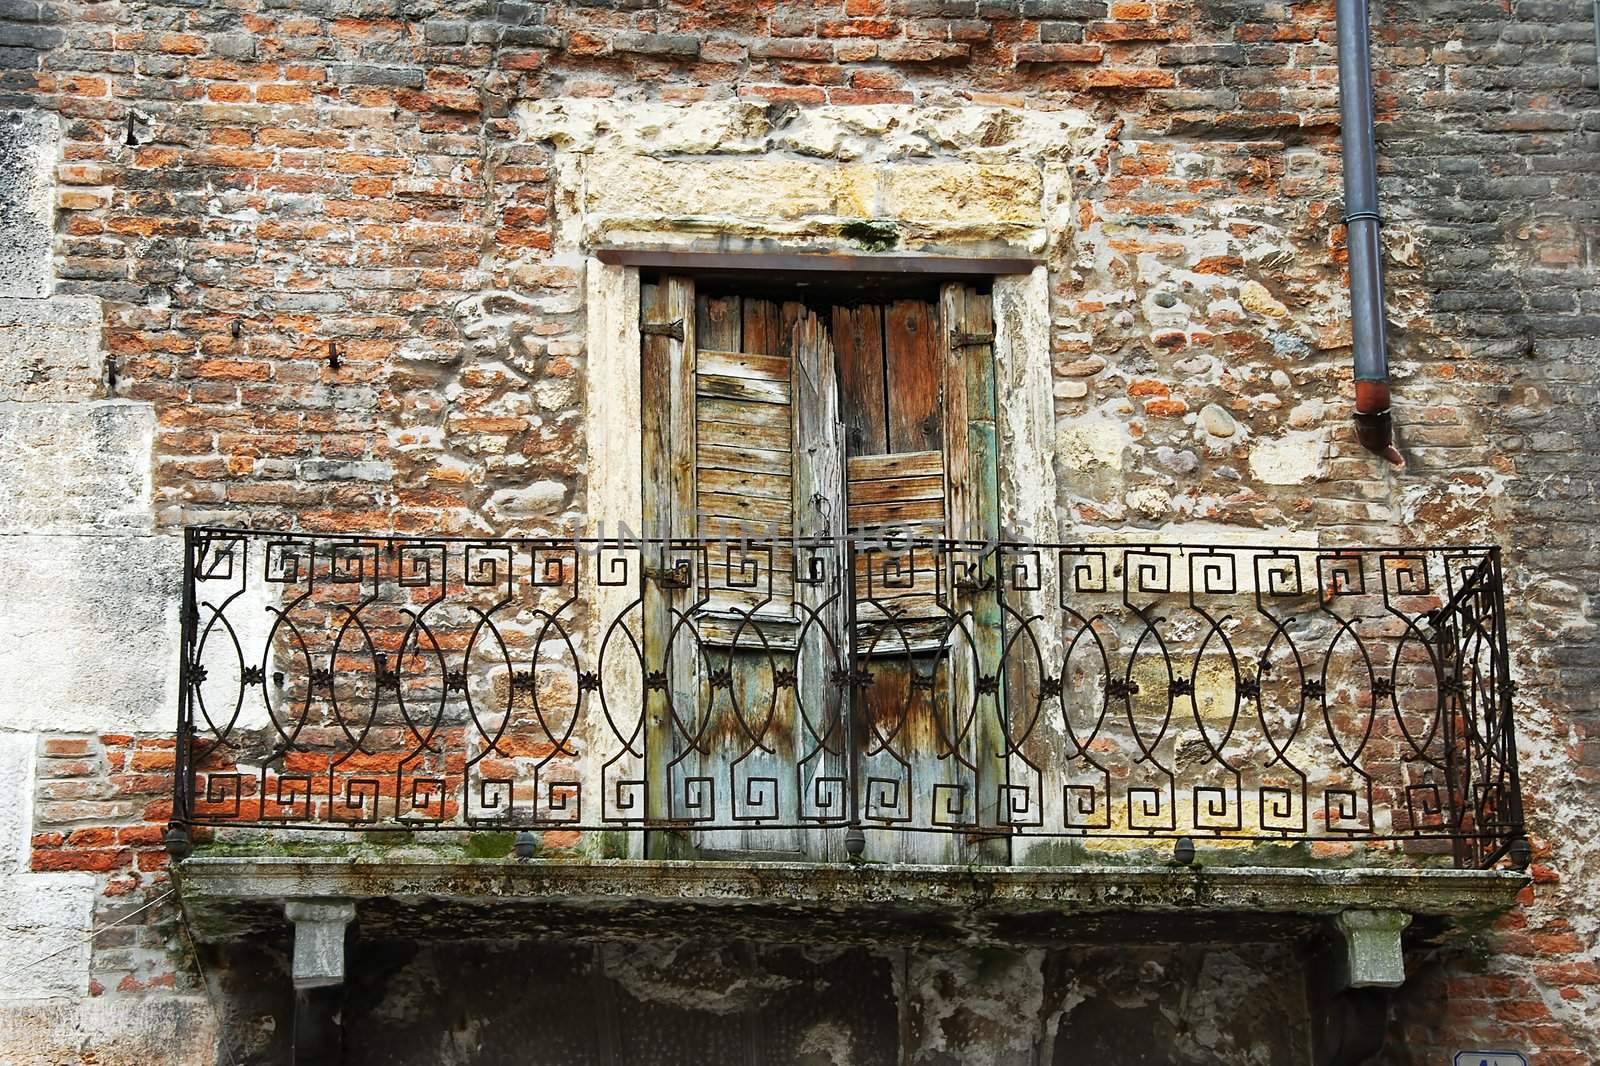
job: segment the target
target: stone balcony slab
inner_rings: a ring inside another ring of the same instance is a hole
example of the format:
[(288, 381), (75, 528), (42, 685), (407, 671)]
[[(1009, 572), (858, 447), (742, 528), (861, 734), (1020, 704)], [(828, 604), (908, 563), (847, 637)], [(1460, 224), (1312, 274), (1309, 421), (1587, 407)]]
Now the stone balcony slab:
[(181, 890), (202, 938), (225, 940), (283, 927), (283, 903), (295, 900), (351, 900), (362, 937), (631, 939), (719, 936), (780, 942), (1040, 944), (1123, 940), (1133, 936), (1174, 941), (1201, 939), (1258, 940), (1312, 934), (1346, 911), (1393, 911), (1413, 916), (1407, 939), (1436, 939), (1485, 923), (1511, 906), (1530, 878), (1514, 871), (1435, 869), (1326, 869), (1195, 866), (959, 867), (821, 863), (507, 859), (381, 862), (343, 857), (205, 856), (187, 858), (177, 869)]

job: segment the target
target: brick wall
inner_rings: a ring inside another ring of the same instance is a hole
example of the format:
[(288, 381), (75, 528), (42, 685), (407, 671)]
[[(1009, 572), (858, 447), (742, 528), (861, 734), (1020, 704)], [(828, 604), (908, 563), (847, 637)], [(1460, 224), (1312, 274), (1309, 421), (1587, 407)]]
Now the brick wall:
[[(563, 243), (555, 149), (520, 135), (518, 101), (609, 97), (671, 103), (738, 98), (776, 105), (972, 104), (1083, 111), (1104, 130), (1103, 150), (1072, 182), (1072, 210), (1051, 253), (1061, 518), (1079, 531), (1198, 524), (1318, 531), (1329, 540), (1490, 539), (1506, 543), (1537, 879), (1526, 906), (1483, 935), (1422, 957), (1397, 1010), (1391, 1062), (1438, 1062), (1457, 1046), (1516, 1043), (1549, 1064), (1593, 1061), (1600, 985), (1592, 965), (1600, 873), (1590, 854), (1599, 763), (1593, 435), (1600, 324), (1600, 120), (1590, 6), (1575, 0), (1377, 6), (1381, 179), (1403, 475), (1384, 470), (1356, 447), (1346, 419), (1349, 382), (1331, 5), (1057, 0), (845, 0), (841, 3), (453, 4), (263, 0), (224, 5), (14, 2), (0, 6), (0, 105), (45, 107), (62, 117), (55, 246), (57, 291), (99, 297), (121, 397), (155, 405), (155, 506), (161, 527), (205, 519), (318, 529), (495, 530), (561, 527), (583, 511), (583, 277)], [(33, 867), (92, 871), (103, 880), (102, 921), (158, 884), (163, 750), (157, 738), (71, 735), (43, 741)], [(95, 963), (100, 987), (141, 987), (165, 979), (152, 954)]]
[(91, 941), (89, 996), (175, 988), (179, 968), (189, 965), (177, 943), (176, 905), (171, 899), (159, 903), (172, 886), (167, 875), (169, 859), (161, 837), (171, 812), (171, 775), (175, 744), (168, 738), (107, 734), (43, 736), (35, 765), (35, 829), (31, 844), (31, 868), (35, 871), (91, 873), (100, 879), (94, 917), (97, 926), (111, 926)]

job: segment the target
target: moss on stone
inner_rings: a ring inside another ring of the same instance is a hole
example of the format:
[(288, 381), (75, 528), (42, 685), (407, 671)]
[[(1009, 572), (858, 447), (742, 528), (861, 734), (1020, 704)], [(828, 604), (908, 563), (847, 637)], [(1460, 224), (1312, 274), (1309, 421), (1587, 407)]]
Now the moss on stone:
[(899, 236), (897, 228), (893, 223), (862, 219), (845, 223), (840, 227), (840, 235), (844, 238), (860, 245), (866, 250), (875, 252), (890, 250), (899, 244)]
[(505, 858), (513, 852), (516, 836), (513, 832), (481, 832), (469, 834), (464, 843), (464, 852), (467, 857), (476, 859)]

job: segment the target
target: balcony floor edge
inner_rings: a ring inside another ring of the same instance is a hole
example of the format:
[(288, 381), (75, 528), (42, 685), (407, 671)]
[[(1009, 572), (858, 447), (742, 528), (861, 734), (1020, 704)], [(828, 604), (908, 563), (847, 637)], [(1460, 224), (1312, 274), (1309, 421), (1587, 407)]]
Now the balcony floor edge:
[(180, 891), (202, 939), (224, 941), (283, 927), (283, 904), (295, 900), (350, 900), (356, 904), (362, 937), (448, 938), (497, 937), (620, 939), (714, 935), (772, 941), (939, 941), (1020, 945), (1143, 937), (1257, 939), (1308, 933), (1339, 913), (1355, 910), (1401, 911), (1417, 919), (1408, 937), (1432, 940), (1480, 927), (1512, 906), (1530, 878), (1509, 870), (1159, 866), (970, 867), (774, 862), (503, 860), (397, 861), (271, 856), (201, 856), (188, 858), (176, 868)]

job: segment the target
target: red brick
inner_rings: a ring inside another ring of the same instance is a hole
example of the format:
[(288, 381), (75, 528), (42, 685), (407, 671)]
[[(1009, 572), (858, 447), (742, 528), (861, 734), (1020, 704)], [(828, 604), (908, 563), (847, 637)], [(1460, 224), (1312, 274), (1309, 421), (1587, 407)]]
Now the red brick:
[(824, 21), (818, 27), (818, 35), (824, 38), (844, 38), (853, 37), (886, 38), (896, 36), (900, 30), (900, 24), (894, 20), (884, 19), (852, 19), (839, 21)]
[(393, 174), (402, 173), (412, 168), (408, 158), (363, 155), (339, 154), (333, 157), (334, 167), (339, 173), (354, 174)]
[(1098, 69), (1088, 73), (1088, 83), (1091, 88), (1170, 88), (1176, 85), (1176, 76), (1170, 72), (1135, 69)]
[(778, 68), (778, 76), (788, 82), (817, 85), (842, 85), (849, 79), (844, 68), (834, 65), (804, 64), (781, 64)]
[(1015, 50), (1016, 61), (1020, 64), (1095, 64), (1103, 60), (1103, 49), (1098, 45), (1071, 44), (1065, 43), (1023, 45)]
[(188, 55), (201, 55), (207, 50), (208, 43), (204, 37), (190, 34), (169, 33), (161, 35), (158, 41), (159, 49), (167, 54)]
[(121, 827), (116, 830), (116, 843), (127, 845), (157, 846), (162, 844), (165, 830), (163, 826), (147, 825)]
[(896, 41), (879, 44), (878, 55), (883, 61), (894, 63), (932, 63), (966, 59), (972, 50), (969, 45), (960, 43), (946, 43), (930, 41)]
[(63, 848), (59, 849), (35, 852), (32, 857), (32, 869), (39, 872), (52, 871), (108, 872), (128, 866), (134, 857), (131, 850), (124, 848), (81, 850)]
[(780, 39), (751, 44), (750, 51), (750, 58), (819, 61), (831, 61), (834, 57), (834, 46), (831, 42), (816, 40)]
[(848, 88), (835, 88), (828, 91), (828, 102), (838, 105), (903, 104), (914, 102), (915, 97), (912, 93), (905, 91), (875, 90)]
[(259, 103), (287, 104), (309, 103), (312, 98), (311, 90), (303, 85), (277, 84), (268, 84), (255, 87), (255, 98)]
[(130, 769), (137, 772), (147, 771), (170, 770), (176, 766), (176, 753), (172, 751), (140, 751), (133, 754), (131, 761)]
[(67, 835), (66, 845), (73, 848), (101, 848), (113, 845), (116, 841), (116, 830), (111, 828), (99, 827), (93, 828), (74, 829)]

